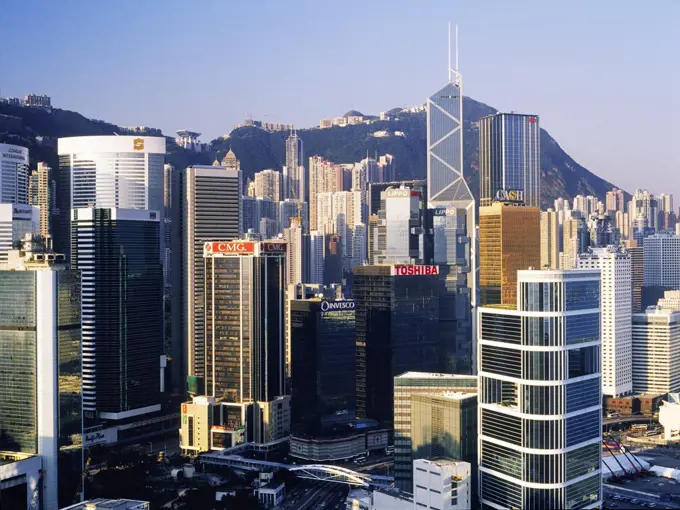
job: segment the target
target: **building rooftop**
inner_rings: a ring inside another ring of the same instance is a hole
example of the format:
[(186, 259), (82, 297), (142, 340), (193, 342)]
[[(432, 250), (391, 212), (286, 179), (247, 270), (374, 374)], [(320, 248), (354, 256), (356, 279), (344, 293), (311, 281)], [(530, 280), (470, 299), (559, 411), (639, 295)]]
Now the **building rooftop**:
[(148, 510), (151, 504), (147, 501), (120, 499), (96, 498), (61, 509), (64, 510)]
[(477, 377), (472, 375), (458, 374), (434, 373), (409, 371), (402, 374), (395, 378), (402, 379), (410, 379), (408, 378), (417, 379), (466, 379), (475, 378)]

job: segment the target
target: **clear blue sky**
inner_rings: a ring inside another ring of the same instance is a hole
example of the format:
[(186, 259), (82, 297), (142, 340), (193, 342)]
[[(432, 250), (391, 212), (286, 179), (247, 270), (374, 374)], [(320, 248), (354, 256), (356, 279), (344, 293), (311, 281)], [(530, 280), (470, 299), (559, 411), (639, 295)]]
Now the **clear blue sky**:
[(182, 128), (201, 131), (205, 141), (228, 132), (250, 112), (254, 118), (291, 122), (300, 127), (315, 125), (321, 117), (335, 116), (353, 108), (368, 113), (421, 103), (446, 81), (446, 24), (449, 20), (460, 26), (460, 66), (467, 95), (500, 109), (538, 113), (544, 126), (579, 163), (630, 191), (637, 187), (676, 193), (676, 208), (680, 199), (680, 0), (633, 1), (629, 0), (511, 1), (359, 0), (327, 1), (190, 0), (57, 0), (0, 0), (0, 93), (4, 96), (22, 96), (28, 92), (51, 94), (54, 105), (124, 125), (148, 125), (162, 128), (166, 135)]

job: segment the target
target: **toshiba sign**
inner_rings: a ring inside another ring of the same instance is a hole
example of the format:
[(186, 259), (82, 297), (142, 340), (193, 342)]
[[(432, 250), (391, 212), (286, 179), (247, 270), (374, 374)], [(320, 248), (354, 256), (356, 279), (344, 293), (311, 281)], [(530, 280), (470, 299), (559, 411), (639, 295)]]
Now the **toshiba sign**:
[(433, 265), (396, 265), (391, 268), (391, 275), (396, 276), (428, 275), (439, 275), (439, 266)]
[(255, 243), (251, 241), (221, 241), (219, 242), (206, 242), (204, 245), (204, 255), (217, 254), (223, 254), (227, 255), (232, 254), (236, 255), (253, 254), (255, 251)]

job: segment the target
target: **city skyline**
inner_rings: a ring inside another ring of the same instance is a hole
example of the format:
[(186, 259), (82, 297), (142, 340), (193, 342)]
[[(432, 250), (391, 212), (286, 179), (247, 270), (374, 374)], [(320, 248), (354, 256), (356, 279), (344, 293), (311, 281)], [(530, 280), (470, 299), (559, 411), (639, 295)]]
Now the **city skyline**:
[[(376, 114), (394, 107), (420, 104), (443, 80), (446, 58), (446, 24), (441, 18), (460, 25), (460, 68), (467, 77), (466, 93), (502, 111), (525, 111), (539, 113), (545, 127), (581, 165), (630, 192), (639, 186), (639, 171), (644, 168), (647, 188), (658, 193), (664, 188), (664, 176), (677, 169), (680, 159), (670, 148), (679, 128), (671, 121), (680, 106), (673, 94), (680, 80), (678, 69), (667, 65), (663, 50), (680, 45), (671, 23), (680, 5), (666, 1), (663, 9), (643, 10), (630, 3), (588, 5), (550, 6), (527, 1), (528, 10), (499, 5), (491, 10), (464, 4), (455, 9), (440, 3), (436, 22), (428, 11), (411, 5), (386, 9), (354, 3), (311, 10), (305, 1), (291, 7), (275, 6), (257, 14), (254, 6), (242, 5), (230, 10), (213, 3), (189, 13), (169, 8), (158, 13), (152, 6), (134, 5), (135, 18), (126, 15), (129, 9), (74, 3), (46, 5), (31, 17), (31, 31), (36, 36), (22, 42), (17, 54), (32, 55), (30, 67), (18, 61), (20, 72), (7, 74), (0, 86), (2, 96), (22, 96), (30, 92), (50, 94), (58, 107), (79, 111), (88, 117), (101, 118), (124, 125), (153, 125), (168, 134), (185, 127), (201, 130), (206, 141), (227, 133), (250, 113), (256, 118), (310, 128), (323, 117), (340, 115), (351, 109)], [(173, 52), (145, 50), (141, 58), (131, 58), (135, 46), (98, 29), (105, 19), (147, 39), (167, 40), (181, 23), (199, 23), (228, 16), (232, 25), (227, 40), (240, 50), (225, 52), (222, 36), (206, 31), (191, 45), (178, 45)], [(165, 67), (181, 59), (185, 75), (211, 74), (211, 79), (182, 84), (182, 99), (167, 109), (167, 102), (178, 96), (175, 81), (165, 79)], [(355, 28), (352, 20), (373, 18), (405, 37), (373, 38), (371, 46), (364, 44), (363, 29)], [(634, 69), (638, 90), (655, 90), (642, 101), (630, 101), (619, 80), (628, 68)], [(50, 20), (61, 13), (83, 22), (80, 35), (50, 27)], [(368, 86), (337, 86), (325, 79), (329, 73), (368, 76)], [(50, 72), (72, 64), (92, 66), (87, 80), (75, 82), (66, 73)], [(12, 47), (12, 41), (27, 28), (21, 21), (2, 30), (0, 46)], [(21, 19), (21, 2), (11, 1), (5, 6), (7, 16)], [(655, 125), (651, 130), (630, 130), (625, 127), (632, 116), (642, 125)], [(322, 35), (343, 28), (342, 47)], [(291, 63), (282, 55), (295, 46), (300, 56)], [(97, 52), (113, 53), (106, 62), (95, 59)], [(275, 44), (285, 27), (287, 44)], [(499, 40), (515, 43), (499, 50)], [(105, 103), (98, 99), (103, 94), (115, 99)], [(226, 65), (211, 65), (218, 56)], [(134, 78), (141, 86), (127, 87)], [(107, 72), (109, 65), (119, 70), (115, 73)], [(413, 26), (423, 26), (414, 36)], [(307, 72), (312, 62), (317, 72)], [(680, 196), (680, 187), (669, 190)], [(498, 74), (507, 78), (499, 85)]]

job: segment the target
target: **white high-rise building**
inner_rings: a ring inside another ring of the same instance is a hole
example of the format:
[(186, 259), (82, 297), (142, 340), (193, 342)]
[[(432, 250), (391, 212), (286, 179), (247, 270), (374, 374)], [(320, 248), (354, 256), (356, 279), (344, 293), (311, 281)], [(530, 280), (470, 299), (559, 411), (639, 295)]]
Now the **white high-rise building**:
[(632, 371), (632, 287), (632, 278), (631, 259), (629, 254), (614, 247), (593, 248), (591, 252), (579, 255), (578, 269), (599, 269), (601, 273), (601, 325), (602, 391), (604, 395), (617, 397), (633, 392)]
[(27, 148), (9, 144), (4, 144), (0, 143), (0, 203), (29, 204), (28, 190), (29, 174), (29, 152)]
[(659, 287), (670, 289), (680, 289), (680, 236), (665, 234), (655, 234), (645, 238), (643, 246), (644, 258), (644, 285)]
[(415, 489), (413, 494), (414, 504), (413, 509), (459, 510), (472, 508), (471, 463), (444, 459), (434, 460), (419, 459), (414, 461), (413, 476)]
[(635, 392), (659, 394), (680, 391), (680, 314), (679, 297), (677, 293), (667, 291), (664, 298), (660, 300), (657, 306), (647, 308), (646, 313), (633, 314), (633, 388)]
[(269, 197), (272, 201), (277, 202), (281, 200), (281, 173), (275, 170), (267, 169), (254, 174), (254, 179), (255, 197)]
[(40, 211), (39, 207), (27, 205), (7, 203), (0, 203), (0, 265), (8, 261), (8, 251), (17, 247), (26, 234), (40, 233)]
[(284, 229), (283, 233), (283, 237), (289, 247), (286, 253), (286, 273), (287, 271), (286, 285), (306, 283), (306, 271), (308, 250), (305, 245), (306, 237), (296, 217), (292, 219), (289, 228)]
[(602, 501), (601, 447), (602, 435), (602, 404), (600, 366), (600, 270), (523, 270), (518, 272), (518, 298), (516, 311), (498, 305), (478, 308), (479, 444), (480, 499), (483, 506), (496, 509), (519, 508), (553, 509), (558, 508), (597, 508)]
[(70, 210), (78, 208), (114, 208), (158, 211), (161, 216), (161, 258), (164, 258), (164, 162), (166, 150), (166, 141), (164, 137), (133, 136), (89, 136), (62, 138), (58, 139), (59, 170), (58, 189), (57, 193), (59, 214), (55, 227), (55, 251), (70, 254)]
[(298, 217), (298, 213), (302, 219), (302, 225), (304, 233), (309, 231), (308, 203), (292, 199), (286, 199), (275, 204), (276, 212), (277, 229), (279, 233), (282, 233), (285, 229), (290, 227), (291, 219)]
[(540, 230), (541, 268), (552, 269), (559, 269), (560, 235), (560, 230), (558, 220), (558, 214), (554, 209), (550, 208), (546, 211), (541, 212), (540, 221)]

